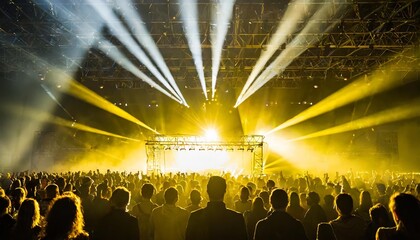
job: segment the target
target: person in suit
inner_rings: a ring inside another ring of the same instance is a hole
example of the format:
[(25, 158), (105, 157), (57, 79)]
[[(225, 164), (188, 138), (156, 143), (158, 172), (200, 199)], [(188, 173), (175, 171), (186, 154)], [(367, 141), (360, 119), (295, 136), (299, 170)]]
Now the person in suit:
[(93, 233), (93, 240), (113, 240), (117, 239), (132, 240), (139, 240), (139, 231), (137, 218), (131, 215), (127, 211), (127, 207), (129, 204), (131, 196), (130, 191), (123, 187), (119, 187), (114, 190), (110, 199), (111, 208), (110, 212), (101, 219)]
[(186, 233), (186, 240), (247, 240), (247, 234), (245, 222), (242, 214), (227, 208), (223, 201), (226, 190), (226, 180), (219, 176), (211, 176), (207, 185), (207, 193), (210, 200), (205, 208), (197, 210), (191, 213), (188, 223)]
[(286, 208), (289, 202), (287, 193), (281, 189), (276, 189), (271, 193), (270, 200), (271, 206), (274, 211), (267, 217), (259, 221), (255, 227), (254, 240), (287, 240), (307, 240), (305, 233), (304, 227), (300, 221), (294, 218), (286, 212)]

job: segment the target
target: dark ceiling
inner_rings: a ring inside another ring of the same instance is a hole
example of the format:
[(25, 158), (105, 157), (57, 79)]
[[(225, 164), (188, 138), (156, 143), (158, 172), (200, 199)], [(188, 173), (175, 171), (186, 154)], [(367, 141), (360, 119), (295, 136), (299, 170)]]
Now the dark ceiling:
[[(399, 71), (403, 74), (417, 72), (420, 68), (418, 55), (420, 22), (420, 1), (414, 0), (383, 1), (373, 0), (343, 0), (329, 8), (332, 17), (315, 21), (317, 27), (306, 33), (297, 47), (305, 50), (286, 67), (247, 101), (255, 101), (262, 106), (284, 104), (291, 105), (304, 104), (310, 106), (329, 94), (374, 69), (385, 68), (387, 63), (393, 63), (393, 71)], [(137, 60), (105, 25), (83, 35), (77, 27), (94, 20), (95, 13), (85, 0), (48, 1), (36, 0), (1, 0), (0, 25), (1, 47), (0, 60), (2, 64), (0, 70), (4, 79), (18, 72), (24, 72), (26, 76), (48, 80), (48, 71), (54, 66), (66, 71), (85, 86), (146, 122), (155, 116), (149, 112), (150, 108), (171, 100), (155, 90), (94, 47), (84, 49), (82, 54), (75, 54), (73, 49), (80, 49), (99, 40), (91, 35), (101, 36), (115, 44), (142, 71), (152, 79), (156, 80), (147, 67)], [(224, 42), (217, 85), (217, 97), (230, 115), (237, 97), (261, 54), (265, 50), (277, 27), (284, 19), (284, 15), (290, 1), (262, 0), (256, 1), (236, 0), (227, 35)], [(132, 8), (138, 11), (178, 85), (190, 105), (199, 108), (206, 108), (196, 68), (186, 39), (178, 1), (170, 0), (133, 0)], [(215, 5), (213, 1), (198, 0), (200, 37), (205, 78), (208, 90), (211, 85), (211, 43), (210, 38), (211, 14)], [(305, 18), (299, 20), (298, 26), (294, 32), (288, 35), (286, 43), (282, 44), (266, 65), (270, 64), (307, 25), (315, 7), (305, 9)], [(318, 7), (331, 2), (326, 0), (313, 0), (306, 3)], [(315, 93), (314, 85), (326, 88), (322, 93)], [(283, 117), (283, 121), (302, 109), (298, 109)], [(122, 15), (117, 19), (130, 29)], [(67, 105), (73, 113), (81, 109)], [(230, 92), (230, 96), (224, 98), (222, 94)], [(328, 32), (321, 30), (331, 26)], [(111, 1), (103, 1), (110, 6)], [(343, 10), (335, 11), (340, 6)]]

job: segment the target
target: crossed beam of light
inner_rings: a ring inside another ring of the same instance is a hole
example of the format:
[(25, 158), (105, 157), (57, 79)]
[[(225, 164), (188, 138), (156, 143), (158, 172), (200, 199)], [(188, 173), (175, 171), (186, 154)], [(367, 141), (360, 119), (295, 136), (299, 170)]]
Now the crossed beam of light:
[(58, 100), (55, 96), (45, 84), (41, 84), (41, 86), (47, 94), (61, 109), (73, 120), (75, 120), (75, 119), (67, 110)]
[[(301, 45), (304, 44), (307, 46), (312, 46), (317, 42), (318, 38), (308, 33), (320, 28), (325, 23), (321, 23), (320, 24), (321, 20), (329, 19), (333, 13), (339, 14), (344, 5), (331, 2), (327, 4), (323, 4), (321, 8), (317, 10), (315, 14), (311, 18), (308, 23), (304, 28), (287, 46), (280, 54), (258, 77), (251, 85), (249, 88), (244, 91), (245, 92), (242, 97), (238, 98), (235, 107), (237, 107), (244, 101), (274, 77), (284, 71), (285, 68), (297, 57), (309, 48)], [(328, 32), (339, 22), (335, 22), (322, 29), (323, 32)], [(335, 7), (335, 11), (331, 11), (331, 7)]]
[(418, 98), (409, 103), (389, 109), (382, 111), (378, 113), (355, 120), (341, 125), (330, 128), (304, 136), (297, 138), (289, 140), (290, 141), (295, 141), (318, 137), (340, 133), (361, 129), (394, 122), (413, 118), (420, 117), (420, 98)]
[[(377, 70), (372, 72), (370, 76), (365, 75), (360, 77), (350, 84), (325, 98), (315, 105), (307, 109), (271, 130), (265, 134), (268, 135), (280, 130), (302, 122), (330, 111), (367, 97), (380, 93), (398, 86), (404, 83), (402, 79), (406, 76), (407, 72), (404, 74), (398, 71), (392, 72)], [(393, 63), (389, 63), (384, 66), (385, 69), (392, 69), (394, 64)], [(407, 50), (398, 55), (403, 56), (406, 54)]]
[(156, 45), (156, 44), (150, 35), (141, 17), (134, 9), (131, 0), (119, 0), (115, 2), (119, 3), (118, 4), (120, 13), (127, 17), (125, 19), (133, 28), (132, 30), (136, 38), (142, 45), (144, 49), (148, 52), (151, 57), (152, 55), (154, 60), (173, 88), (181, 99), (183, 104), (188, 107), (187, 103), (183, 96), (174, 79), (169, 69)]
[(50, 64), (46, 61), (32, 53), (18, 47), (13, 47), (20, 50), (20, 52), (33, 61), (41, 65), (48, 66), (50, 70), (51, 78), (58, 83), (66, 86), (58, 89), (77, 98), (120, 117), (127, 120), (132, 122), (153, 132), (159, 134), (157, 131), (151, 128), (130, 114), (118, 107), (108, 101), (94, 92), (83, 85), (79, 83), (66, 73), (58, 68)]
[(156, 78), (172, 93), (179, 102), (184, 104), (187, 106), (181, 99), (182, 99), (170, 85), (166, 79), (162, 75), (154, 65), (150, 59), (130, 35), (130, 34), (123, 25), (118, 18), (106, 4), (103, 0), (87, 0), (90, 4), (103, 19), (106, 23), (109, 28), (115, 35), (121, 43), (123, 43), (128, 50), (141, 62), (145, 65)]
[(220, 65), (222, 51), (223, 45), (228, 29), (230, 20), (232, 16), (234, 4), (235, 4), (235, 0), (224, 0), (217, 3), (216, 7), (216, 11), (213, 11), (212, 16), (212, 24), (213, 28), (211, 28), (212, 52), (212, 99), (214, 99), (216, 90), (216, 85), (218, 73)]
[(183, 25), (188, 44), (193, 57), (194, 64), (195, 64), (198, 75), (206, 101), (208, 99), (205, 80), (204, 74), (204, 70), (202, 56), (200, 37), (200, 34), (198, 26), (198, 19), (197, 0), (179, 0), (180, 2), (181, 17), (183, 21)]
[[(265, 65), (274, 54), (279, 48), (282, 44), (286, 42), (288, 35), (294, 32), (299, 23), (299, 19), (303, 18), (305, 14), (305, 7), (308, 0), (295, 0), (289, 4), (287, 9), (280, 23), (277, 28), (276, 32), (274, 33), (272, 38), (268, 42), (266, 51), (262, 51), (260, 58), (258, 59), (241, 92), (237, 100), (243, 99), (244, 95), (248, 89), (254, 81), (258, 75), (263, 69)], [(239, 105), (237, 101), (235, 107)], [(313, 5), (308, 4), (308, 7)]]
[(40, 121), (47, 122), (54, 124), (83, 131), (113, 137), (139, 142), (140, 140), (123, 136), (105, 131), (72, 121), (61, 118), (57, 116), (52, 115), (48, 113), (42, 112), (32, 109), (26, 108), (20, 112), (16, 112), (19, 107), (8, 105), (10, 106), (2, 106), (1, 109), (8, 112), (12, 114), (19, 114), (24, 113), (26, 117), (32, 118), (32, 119)]
[[(122, 54), (117, 50), (112, 50), (111, 56), (113, 60), (121, 65), (126, 69), (150, 85), (163, 93), (174, 100), (178, 102), (187, 106), (186, 101), (183, 101), (175, 97), (169, 93), (159, 85), (155, 83), (152, 79), (143, 73), (136, 67)], [(62, 21), (66, 23), (70, 29), (77, 29), (81, 33), (91, 33), (96, 31), (94, 27), (86, 23), (82, 23), (81, 25), (70, 22), (65, 19), (57, 19), (58, 21)], [(77, 19), (81, 22), (85, 22), (76, 15), (71, 11), (66, 8), (60, 1), (54, 2), (55, 10), (58, 11), (58, 15), (66, 16), (70, 19)], [(87, 41), (83, 41), (83, 38), (78, 38), (84, 48), (86, 48), (92, 44), (92, 42), (96, 41), (94, 34)], [(114, 45), (108, 44), (109, 47), (101, 47), (100, 50), (105, 51), (105, 49), (107, 54)], [(146, 39), (146, 43), (149, 43), (150, 36), (147, 32), (147, 29), (142, 37)], [(36, 0), (38, 5), (39, 5), (45, 9), (45, 2), (42, 0)], [(93, 21), (95, 19), (91, 19), (91, 23), (96, 22), (95, 26), (100, 26), (101, 24), (99, 20)], [(156, 48), (156, 45), (153, 43), (148, 46), (153, 49), (153, 46)], [(51, 17), (58, 18), (54, 15), (51, 15)], [(101, 42), (109, 43), (105, 40)], [(182, 100), (183, 98), (181, 93)]]
[(111, 103), (105, 99), (83, 85), (73, 79), (65, 73), (59, 70), (53, 70), (52, 73), (56, 79), (59, 79), (66, 84), (66, 88), (60, 88), (60, 90), (66, 93), (102, 109), (111, 113), (134, 123), (155, 133), (159, 134), (158, 132), (145, 124), (127, 112)]
[(152, 80), (151, 78), (141, 71), (119, 51), (117, 47), (107, 40), (103, 40), (95, 46), (109, 57), (125, 69), (144, 81), (154, 88), (161, 92), (172, 99), (182, 104), (183, 102), (177, 98), (176, 98), (159, 85)]

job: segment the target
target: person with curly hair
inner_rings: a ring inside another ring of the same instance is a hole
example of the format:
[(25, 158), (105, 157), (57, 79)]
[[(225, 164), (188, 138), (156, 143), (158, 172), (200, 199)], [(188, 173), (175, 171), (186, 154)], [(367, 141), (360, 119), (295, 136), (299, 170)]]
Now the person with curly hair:
[(40, 208), (38, 203), (35, 199), (31, 198), (26, 198), (21, 204), (17, 217), (17, 221), (13, 229), (12, 234), (12, 239), (19, 240), (37, 240), (41, 230), (40, 221)]
[(84, 229), (84, 220), (82, 211), (80, 198), (74, 194), (69, 192), (67, 192), (53, 200), (47, 212), (46, 219), (46, 224), (42, 232), (41, 236), (41, 240), (89, 240), (89, 235)]

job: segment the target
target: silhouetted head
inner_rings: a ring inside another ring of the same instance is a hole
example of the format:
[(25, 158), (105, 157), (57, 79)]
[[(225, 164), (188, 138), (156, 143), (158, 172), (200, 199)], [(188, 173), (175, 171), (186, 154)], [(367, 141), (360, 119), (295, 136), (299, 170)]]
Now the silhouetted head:
[(264, 205), (263, 199), (260, 197), (256, 197), (253, 201), (251, 209), (253, 210), (251, 211), (258, 211), (265, 210)]
[(46, 227), (45, 225), (43, 236), (49, 239), (54, 239), (58, 238), (63, 239), (71, 239), (77, 236), (81, 233), (85, 233), (83, 229), (84, 227), (84, 221), (82, 212), (81, 207), (81, 202), (79, 197), (72, 193), (67, 192), (64, 194), (54, 199), (50, 205), (46, 217)]
[(273, 189), (275, 186), (275, 182), (274, 181), (270, 179), (270, 180), (267, 181), (266, 185), (269, 190)]
[(126, 209), (126, 208), (130, 201), (131, 195), (130, 191), (127, 188), (123, 187), (117, 187), (113, 192), (111, 198), (110, 197), (110, 202), (112, 205), (113, 206), (118, 209)]
[(223, 178), (219, 176), (211, 176), (207, 185), (207, 192), (209, 196), (210, 201), (223, 201), (224, 196), (226, 192), (226, 180)]
[(48, 199), (52, 199), (58, 196), (59, 194), (59, 189), (58, 185), (54, 184), (50, 184), (45, 188), (46, 194), (46, 198)]
[(353, 200), (351, 196), (349, 194), (345, 193), (341, 193), (336, 197), (335, 202), (337, 209), (338, 214), (341, 216), (348, 216), (352, 214), (353, 206)]
[(325, 206), (332, 207), (334, 206), (334, 197), (330, 194), (328, 194), (324, 196), (324, 200)]
[(2, 215), (6, 213), (9, 213), (10, 208), (11, 204), (11, 202), (8, 196), (6, 195), (2, 196), (0, 196), (0, 215)]
[(271, 194), (270, 198), (270, 202), (272, 206), (275, 210), (282, 210), (286, 208), (289, 202), (288, 196), (286, 192), (284, 190), (280, 189), (275, 189)]
[(200, 203), (202, 199), (201, 194), (198, 190), (195, 189), (190, 192), (190, 199), (192, 204), (196, 205), (200, 204)]
[(365, 208), (367, 209), (371, 207), (372, 207), (373, 204), (372, 201), (370, 193), (367, 191), (362, 191), (360, 194), (360, 199), (359, 203), (361, 208)]
[(307, 203), (309, 206), (313, 206), (314, 205), (319, 204), (320, 200), (320, 197), (318, 193), (314, 192), (309, 192), (307, 198)]
[(391, 196), (390, 200), (389, 207), (393, 215), (394, 220), (397, 225), (401, 222), (409, 232), (415, 232), (419, 233), (420, 231), (419, 227), (420, 225), (420, 202), (417, 198), (410, 194), (402, 193), (396, 193)]
[(240, 193), (240, 200), (244, 202), (249, 200), (250, 192), (248, 188), (246, 187), (242, 187)]
[(141, 189), (141, 193), (142, 197), (146, 199), (150, 199), (153, 195), (155, 189), (153, 185), (149, 183), (145, 183), (142, 187)]
[(19, 209), (19, 210), (17, 218), (17, 227), (20, 228), (26, 229), (30, 229), (34, 227), (39, 224), (40, 220), (40, 208), (38, 202), (34, 199), (30, 198), (26, 198), (22, 203)]
[(378, 226), (388, 226), (390, 225), (390, 221), (387, 209), (383, 205), (378, 203), (371, 207), (369, 210), (370, 217), (373, 223), (374, 223)]
[(177, 189), (173, 187), (169, 187), (169, 188), (165, 190), (164, 195), (165, 203), (168, 204), (175, 204), (178, 200), (178, 191)]
[(290, 195), (290, 206), (300, 206), (300, 200), (299, 196), (296, 192), (292, 192)]
[(259, 193), (259, 197), (261, 197), (264, 203), (264, 204), (268, 204), (270, 200), (269, 201), (269, 196), (270, 196), (268, 192), (267, 191), (263, 191)]

